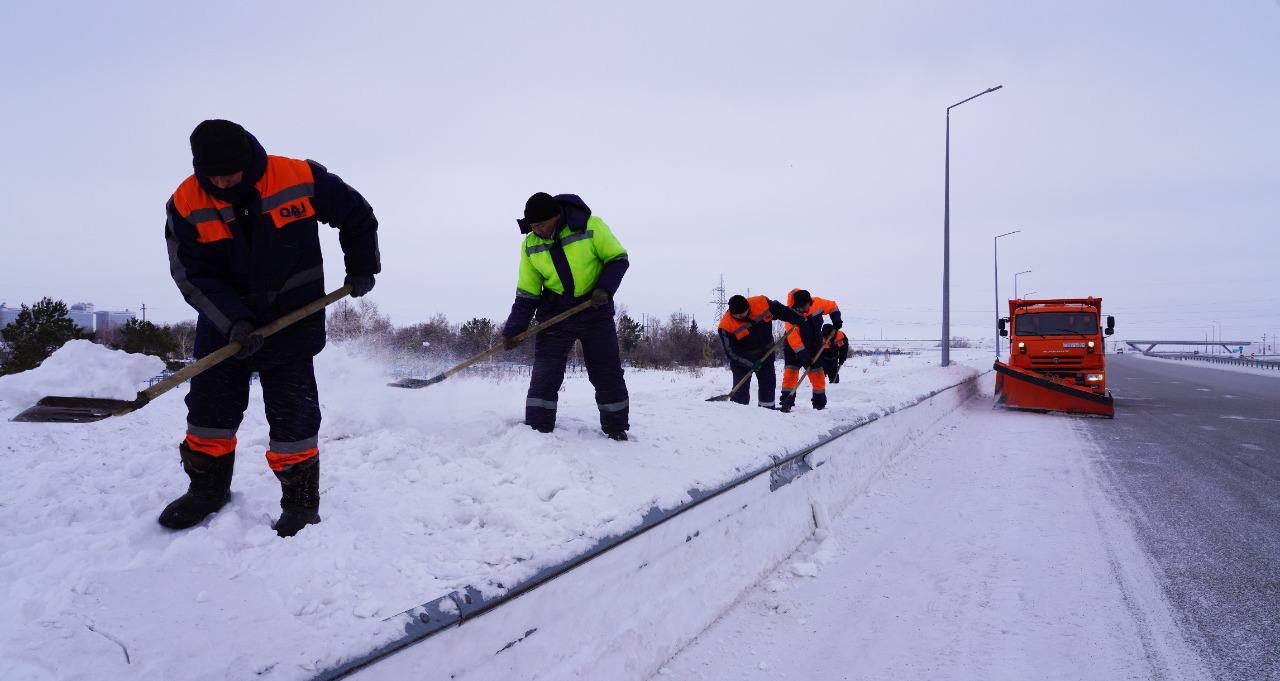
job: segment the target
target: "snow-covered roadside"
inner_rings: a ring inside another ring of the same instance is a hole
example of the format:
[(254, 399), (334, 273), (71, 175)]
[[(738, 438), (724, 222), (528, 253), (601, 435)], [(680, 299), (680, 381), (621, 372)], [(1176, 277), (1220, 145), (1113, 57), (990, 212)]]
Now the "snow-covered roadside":
[[(886, 365), (856, 357), (845, 367), (843, 383), (830, 387), (831, 409), (814, 413), (805, 402), (791, 415), (702, 400), (726, 389), (727, 373), (629, 372), (634, 442), (614, 443), (599, 435), (591, 390), (580, 374), (567, 381), (557, 433), (544, 437), (520, 425), (525, 380), (489, 381), (464, 377), (420, 392), (386, 389), (382, 368), (336, 347), (321, 355), (323, 523), (285, 542), (267, 527), (277, 510), (278, 486), (260, 457), (268, 439), (257, 388), (241, 436), (232, 503), (204, 526), (173, 536), (153, 521), (160, 508), (186, 486), (175, 455), (185, 419), (181, 390), (128, 417), (88, 425), (0, 424), (0, 460), (10, 472), (0, 504), (0, 592), (13, 606), (0, 614), (0, 675), (4, 678), (126, 677), (137, 678), (298, 678), (361, 650), (388, 633), (379, 619), (467, 584), (493, 594), (544, 567), (577, 555), (602, 538), (631, 528), (654, 506), (670, 508), (688, 499), (688, 490), (715, 486), (767, 461), (767, 455), (809, 444), (831, 427), (902, 405), (972, 374), (970, 367), (938, 368), (935, 357), (895, 358)], [(26, 404), (0, 403), (0, 418), (6, 419)], [(973, 366), (983, 366), (986, 353), (971, 353)]]
[(1139, 357), (1150, 361), (1187, 366), (1250, 374), (1275, 378), (1280, 378), (1280, 370), (1235, 365), (1210, 361), (1190, 360), (1182, 360), (1146, 355), (1139, 353), (1133, 353), (1128, 356)]
[(1210, 678), (1182, 638), (1148, 560), (1124, 518), (1105, 493), (1090, 461), (1092, 449), (1075, 418), (991, 410), (990, 398), (978, 398), (945, 419), (912, 452), (902, 456), (870, 492), (818, 530), (814, 538), (740, 599), (737, 605), (664, 666), (654, 679), (1029, 679)]

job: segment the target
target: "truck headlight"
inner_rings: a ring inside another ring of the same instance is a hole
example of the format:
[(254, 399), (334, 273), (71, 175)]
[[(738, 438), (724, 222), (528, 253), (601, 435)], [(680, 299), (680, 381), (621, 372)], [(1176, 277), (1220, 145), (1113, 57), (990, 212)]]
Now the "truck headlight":
[(1104, 373), (1097, 373), (1095, 374), (1086, 374), (1086, 381), (1093, 382), (1099, 382), (1104, 380)]
[(1019, 342), (1018, 345), (1019, 352), (1022, 354), (1026, 354), (1026, 349), (1025, 342)]
[(1093, 352), (1095, 348), (1095, 342), (1093, 341), (1088, 341), (1087, 344), (1087, 348), (1089, 353)]

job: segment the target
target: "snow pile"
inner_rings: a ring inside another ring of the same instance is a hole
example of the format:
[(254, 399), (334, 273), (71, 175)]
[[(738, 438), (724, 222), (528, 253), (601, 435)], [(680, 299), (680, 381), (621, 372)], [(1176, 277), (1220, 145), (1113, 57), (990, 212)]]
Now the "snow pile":
[[(161, 508), (187, 488), (175, 447), (185, 431), (184, 387), (131, 415), (90, 424), (27, 424), (6, 421), (26, 404), (0, 403), (0, 465), (10, 472), (0, 507), (0, 600), (12, 606), (0, 610), (0, 678), (83, 677), (300, 679), (402, 633), (398, 624), (381, 620), (468, 584), (490, 595), (584, 552), (602, 539), (634, 528), (652, 507), (671, 508), (690, 500), (689, 490), (713, 488), (768, 462), (770, 455), (804, 448), (835, 427), (906, 405), (975, 374), (970, 366), (939, 367), (936, 353), (874, 362), (862, 356), (848, 361), (839, 384), (828, 386), (829, 409), (811, 410), (807, 385), (792, 415), (704, 400), (729, 388), (729, 372), (628, 371), (632, 410), (632, 442), (613, 442), (600, 433), (593, 392), (582, 371), (567, 378), (556, 432), (540, 435), (522, 424), (527, 373), (506, 372), (488, 378), (463, 375), (421, 391), (387, 388), (384, 368), (339, 346), (327, 349), (316, 362), (324, 420), (321, 429), (321, 523), (283, 541), (268, 528), (279, 509), (279, 486), (262, 458), (269, 439), (257, 382), (240, 431), (232, 498), (223, 510), (193, 530), (171, 534), (154, 521)], [(970, 352), (973, 367), (989, 362), (987, 353)]]
[(72, 396), (132, 400), (149, 379), (161, 373), (165, 368), (163, 361), (156, 357), (114, 350), (87, 340), (70, 340), (34, 369), (0, 378), (0, 401), (6, 406), (28, 406), (44, 396)]

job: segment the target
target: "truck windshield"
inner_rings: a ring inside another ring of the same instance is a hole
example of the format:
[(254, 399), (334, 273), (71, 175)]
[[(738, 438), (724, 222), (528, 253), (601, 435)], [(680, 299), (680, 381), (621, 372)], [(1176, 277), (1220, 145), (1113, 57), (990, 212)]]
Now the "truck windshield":
[(1041, 336), (1073, 334), (1090, 336), (1098, 333), (1097, 314), (1090, 312), (1039, 312), (1018, 314), (1015, 318), (1015, 333), (1019, 335), (1037, 335)]

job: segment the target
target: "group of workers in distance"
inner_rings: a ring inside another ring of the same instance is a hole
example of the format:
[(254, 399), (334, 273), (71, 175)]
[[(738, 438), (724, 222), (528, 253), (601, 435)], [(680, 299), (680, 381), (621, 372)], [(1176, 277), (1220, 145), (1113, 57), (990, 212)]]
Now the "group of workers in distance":
[[(812, 385), (812, 407), (821, 411), (827, 405), (826, 386), (828, 376), (834, 382), (839, 382), (838, 371), (848, 356), (848, 341), (843, 332), (841, 314), (836, 301), (812, 296), (809, 291), (797, 288), (788, 293), (786, 304), (761, 296), (746, 297), (741, 295), (732, 296), (717, 330), (733, 376), (733, 385), (739, 387), (729, 396), (732, 402), (749, 405), (749, 375), (754, 373), (757, 383), (758, 406), (788, 412), (794, 407), (802, 369)], [(775, 319), (784, 322), (784, 368), (780, 403), (775, 403), (776, 374), (773, 323)]]
[[(269, 430), (265, 461), (281, 483), (281, 515), (271, 526), (284, 538), (320, 521), (319, 465), (321, 409), (312, 360), (326, 343), (325, 316), (320, 311), (266, 338), (256, 330), (324, 295), (324, 273), (318, 231), (320, 221), (337, 228), (351, 297), (367, 295), (381, 270), (377, 219), (365, 197), (319, 163), (268, 154), (256, 138), (231, 120), (206, 120), (190, 136), (193, 170), (167, 201), (165, 233), (170, 272), (179, 291), (198, 314), (194, 352), (197, 360), (232, 342), (240, 345), (235, 355), (192, 379), (187, 397), (187, 425), (178, 456), (190, 482), (188, 490), (165, 508), (157, 520), (165, 528), (180, 530), (197, 525), (229, 501), (239, 427), (248, 406), (251, 376), (259, 375)], [(628, 254), (608, 225), (575, 194), (529, 196), (518, 224), (522, 235), (515, 300), (501, 333), (507, 351), (519, 346), (518, 338), (535, 320), (542, 322), (590, 302), (589, 306), (535, 336), (534, 363), (525, 405), (525, 424), (540, 432), (552, 432), (556, 422), (558, 394), (575, 340), (580, 342), (589, 379), (594, 387), (601, 429), (612, 440), (626, 441), (629, 427), (629, 399), (620, 356), (613, 301), (629, 265)], [(824, 367), (812, 365), (824, 341), (843, 337), (837, 304), (796, 288), (784, 304), (766, 298), (734, 296), (719, 328), (736, 382), (753, 371), (758, 379), (760, 406), (774, 408), (775, 375), (771, 324), (775, 317), (788, 323), (781, 411), (792, 409), (802, 368), (813, 384), (813, 407), (826, 406)], [(828, 365), (833, 382), (847, 348), (835, 347)], [(748, 390), (745, 386), (731, 398), (746, 405)], [(824, 336), (824, 316), (830, 318), (832, 331)]]

